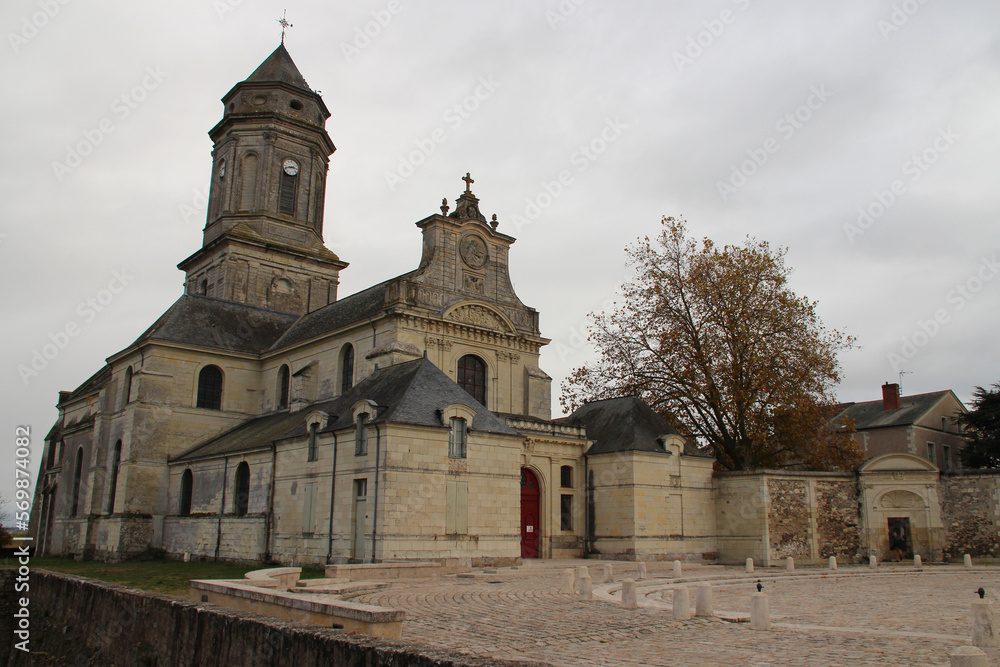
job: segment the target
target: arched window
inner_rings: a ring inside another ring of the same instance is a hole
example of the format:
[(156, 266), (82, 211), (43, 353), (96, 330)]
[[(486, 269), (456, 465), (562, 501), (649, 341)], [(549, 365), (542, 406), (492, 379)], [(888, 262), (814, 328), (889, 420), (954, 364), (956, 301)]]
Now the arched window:
[(465, 355), (458, 362), (458, 384), (484, 406), (486, 403), (486, 364), (478, 357), (474, 355)]
[(284, 409), (288, 407), (290, 384), (290, 368), (286, 365), (282, 365), (278, 374), (278, 396), (277, 409)]
[(248, 512), (249, 498), (250, 472), (247, 462), (241, 462), (237, 467), (235, 475), (234, 494), (234, 510), (237, 515), (244, 515)]
[(193, 489), (193, 474), (189, 467), (183, 472), (181, 480), (180, 503), (180, 515), (188, 515), (191, 513)]
[(255, 192), (258, 168), (258, 159), (256, 155), (252, 154), (248, 154), (243, 158), (242, 165), (242, 176), (240, 206), (240, 210), (245, 211), (250, 211), (256, 209), (255, 202)]
[(197, 402), (197, 407), (206, 409), (217, 410), (221, 410), (223, 379), (222, 371), (216, 366), (206, 366), (201, 371), (199, 375)]
[(318, 231), (320, 231), (323, 217), (324, 193), (324, 184), (321, 176), (317, 176), (316, 181), (314, 198), (315, 205), (313, 224), (314, 228)]
[(130, 365), (126, 370), (124, 379), (123, 400), (123, 405), (126, 405), (131, 402), (132, 387), (133, 371)]
[(281, 174), (281, 178), (279, 186), (279, 213), (290, 215), (294, 215), (295, 211), (295, 203), (297, 187), (298, 172), (293, 173), (289, 173), (290, 167), (286, 165)]
[(354, 369), (354, 347), (350, 344), (346, 344), (342, 350), (341, 357), (341, 394), (345, 393), (351, 389), (353, 385)]
[(78, 513), (79, 507), (79, 497), (82, 477), (83, 457), (83, 450), (81, 446), (78, 450), (75, 461), (72, 503), (70, 515), (75, 517)]
[(112, 468), (110, 479), (108, 506), (108, 513), (113, 515), (115, 507), (115, 502), (120, 463), (121, 457), (122, 441), (118, 440), (114, 448)]

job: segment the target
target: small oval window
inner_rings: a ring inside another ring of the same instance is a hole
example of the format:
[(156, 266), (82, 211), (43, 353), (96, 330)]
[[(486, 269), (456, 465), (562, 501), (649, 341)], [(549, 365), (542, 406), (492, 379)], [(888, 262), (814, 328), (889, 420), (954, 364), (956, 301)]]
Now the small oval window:
[(303, 108), (303, 104), (299, 100), (293, 99), (289, 102), (289, 106), (293, 109), (300, 112)]

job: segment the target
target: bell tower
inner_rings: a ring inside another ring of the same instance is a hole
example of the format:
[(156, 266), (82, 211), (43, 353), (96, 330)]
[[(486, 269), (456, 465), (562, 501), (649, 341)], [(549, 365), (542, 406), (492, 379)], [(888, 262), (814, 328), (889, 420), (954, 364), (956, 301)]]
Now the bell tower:
[(237, 84), (222, 98), (224, 113), (222, 120), (209, 132), (214, 144), (207, 222), (203, 232), (203, 248), (178, 265), (186, 272), (185, 291), (303, 315), (336, 300), (339, 270), (348, 266), (322, 244), (324, 195), (330, 155), (336, 150), (324, 126), (330, 115), (320, 95), (307, 84), (282, 43), (247, 79)]

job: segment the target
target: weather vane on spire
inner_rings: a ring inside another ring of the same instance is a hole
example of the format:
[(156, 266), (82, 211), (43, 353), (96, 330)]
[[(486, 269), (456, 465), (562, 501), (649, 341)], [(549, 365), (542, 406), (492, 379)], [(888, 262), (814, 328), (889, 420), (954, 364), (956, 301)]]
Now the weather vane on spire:
[(286, 16), (287, 10), (283, 10), (283, 16), (276, 21), (282, 26), (281, 41), (282, 46), (284, 42), (286, 29), (294, 27), (292, 26), (294, 25), (287, 21)]

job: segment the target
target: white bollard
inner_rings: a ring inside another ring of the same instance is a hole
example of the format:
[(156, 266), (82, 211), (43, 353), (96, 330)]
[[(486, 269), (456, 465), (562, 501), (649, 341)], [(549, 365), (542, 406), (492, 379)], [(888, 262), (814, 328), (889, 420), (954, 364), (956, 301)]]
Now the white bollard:
[(759, 592), (753, 594), (751, 598), (751, 611), (750, 628), (753, 630), (770, 630), (770, 618), (768, 597), (765, 593)]
[(711, 585), (706, 583), (702, 583), (697, 585), (696, 604), (696, 608), (695, 615), (699, 617), (710, 617), (714, 616), (713, 591)]
[(794, 559), (793, 557), (787, 557), (786, 560), (786, 571), (790, 571), (788, 572), (794, 571), (795, 568)]
[(611, 565), (605, 565), (603, 569), (604, 583), (611, 583), (613, 580), (613, 569)]
[(573, 594), (576, 589), (576, 582), (575, 573), (572, 568), (568, 568), (563, 571), (560, 592), (566, 594)]
[(625, 579), (622, 583), (621, 596), (622, 594), (622, 607), (629, 609), (634, 609), (638, 608), (636, 585), (635, 581), (631, 579)]
[(876, 556), (872, 554), (869, 558), (869, 568), (874, 569), (878, 568), (878, 561)]
[(577, 585), (582, 577), (589, 576), (589, 569), (585, 566), (578, 566), (576, 572), (576, 580)]
[(578, 577), (577, 584), (577, 590), (579, 597), (583, 600), (591, 600), (593, 591), (592, 581), (589, 572), (585, 572), (584, 576)]
[(972, 559), (970, 554), (965, 554), (963, 557), (964, 566), (968, 568), (971, 568), (973, 564)]
[(920, 569), (922, 566), (922, 560), (920, 555), (916, 554), (915, 556), (914, 554), (914, 561), (913, 563), (915, 568)]
[(645, 579), (647, 576), (647, 570), (645, 562), (638, 562), (638, 568), (637, 579)]
[(673, 594), (673, 618), (676, 620), (687, 620), (691, 619), (691, 613), (689, 589), (685, 586), (681, 586), (674, 589)]
[(993, 603), (984, 599), (978, 599), (972, 602), (972, 645), (983, 648), (997, 648), (998, 642), (995, 615)]
[(832, 570), (837, 570), (838, 568), (837, 560), (835, 556), (830, 556), (829, 559), (829, 569)]
[(678, 560), (673, 560), (673, 574), (674, 578), (682, 576), (682, 571), (681, 562)]
[(749, 573), (753, 573), (754, 571), (754, 562), (752, 558), (747, 558), (746, 561), (746, 572)]
[(950, 667), (990, 667), (990, 663), (987, 654), (980, 649), (973, 646), (961, 646), (952, 651), (950, 655)]

